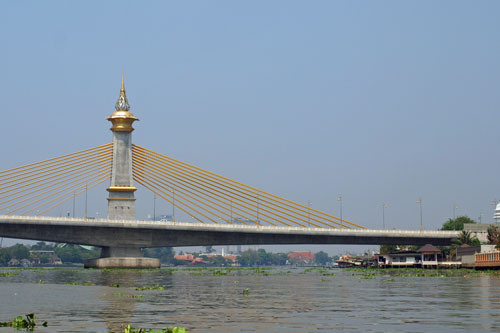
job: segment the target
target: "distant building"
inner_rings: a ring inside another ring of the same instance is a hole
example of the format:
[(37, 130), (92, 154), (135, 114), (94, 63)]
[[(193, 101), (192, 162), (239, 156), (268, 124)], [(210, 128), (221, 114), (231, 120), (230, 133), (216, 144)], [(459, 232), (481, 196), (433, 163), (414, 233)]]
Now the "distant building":
[(478, 224), (466, 223), (468, 224), (464, 224), (464, 231), (466, 231), (470, 232), (472, 237), (477, 237), (480, 242), (483, 243), (488, 243), (487, 232), (487, 231), (490, 226), (494, 226), (498, 227), (498, 225), (494, 224)]
[(315, 255), (309, 251), (297, 251), (289, 254), (288, 253), (288, 258), (290, 262), (297, 264), (304, 264), (308, 265), (313, 263), (314, 261)]
[(471, 246), (464, 244), (457, 248), (456, 252), (456, 256), (457, 260), (461, 261), (462, 267), (466, 267), (475, 268), (475, 255), (481, 253), (490, 253), (499, 252), (495, 249), (495, 245), (486, 245), (484, 244), (476, 246)]
[(378, 265), (384, 267), (421, 267), (426, 268), (449, 267), (455, 267), (461, 265), (461, 263), (456, 261), (447, 261), (442, 257), (442, 253), (440, 249), (430, 244), (427, 244), (416, 251), (407, 250), (394, 252), (387, 254), (378, 254)]
[(62, 261), (61, 260), (54, 251), (46, 250), (33, 250), (29, 251), (33, 264), (43, 264), (58, 265), (62, 265)]
[(421, 254), (416, 251), (406, 250), (394, 252), (387, 254), (382, 254), (378, 255), (378, 263), (380, 266), (401, 267), (412, 267), (421, 265)]
[(14, 267), (22, 265), (21, 264), (19, 260), (15, 259), (11, 259), (8, 263), (9, 268), (10, 267)]
[(175, 259), (179, 261), (182, 261), (186, 263), (195, 264), (200, 263), (204, 263), (203, 259), (199, 257), (197, 257), (195, 258), (193, 254), (190, 254), (189, 253), (182, 255), (174, 256), (174, 260)]
[(422, 267), (437, 267), (438, 265), (438, 258), (441, 254), (441, 250), (434, 246), (430, 244), (427, 244), (420, 248), (417, 252), (421, 253), (422, 263)]

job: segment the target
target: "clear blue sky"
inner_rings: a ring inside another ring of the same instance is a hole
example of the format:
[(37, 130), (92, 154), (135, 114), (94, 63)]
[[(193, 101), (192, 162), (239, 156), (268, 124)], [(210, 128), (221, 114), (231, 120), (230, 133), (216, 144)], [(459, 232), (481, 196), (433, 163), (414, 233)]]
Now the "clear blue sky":
[[(120, 88), (121, 71), (125, 70), (127, 94), (134, 113), (142, 120), (135, 125), (134, 142), (140, 145), (305, 204), (309, 199), (315, 208), (339, 215), (338, 194), (343, 193), (343, 217), (370, 228), (382, 227), (382, 202), (387, 202), (386, 223), (389, 228), (418, 229), (420, 221), (417, 199), (422, 196), (424, 228), (436, 229), (453, 214), (453, 204), (458, 205), (457, 214), (492, 222), (492, 199), (500, 199), (500, 33), (500, 1), (215, 1), (182, 2), (66, 1), (3, 1), (0, 5), (0, 104), (2, 112), (2, 156), (0, 170), (109, 142), (112, 136), (105, 117), (111, 114)], [(89, 210), (106, 214), (106, 192), (102, 188), (92, 195)], [(142, 218), (152, 211), (152, 194), (138, 192), (138, 218)], [(170, 212), (166, 203), (160, 210)]]

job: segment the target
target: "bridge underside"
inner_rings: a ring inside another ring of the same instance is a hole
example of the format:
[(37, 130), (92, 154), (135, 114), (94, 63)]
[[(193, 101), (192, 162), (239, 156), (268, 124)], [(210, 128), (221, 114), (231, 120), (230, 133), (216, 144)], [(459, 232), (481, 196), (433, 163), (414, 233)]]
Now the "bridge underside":
[(12, 221), (0, 219), (0, 237), (4, 237), (81, 244), (109, 248), (133, 248), (219, 245), (265, 245), (288, 244), (324, 244), (401, 245), (423, 245), (429, 243), (435, 245), (450, 245), (453, 238), (457, 238), (457, 232), (377, 230), (352, 230), (340, 229), (252, 227), (244, 226), (225, 226), (184, 223), (158, 222), (153, 223), (138, 221), (131, 222), (106, 220), (106, 222), (77, 220), (69, 222), (32, 220), (28, 219)]

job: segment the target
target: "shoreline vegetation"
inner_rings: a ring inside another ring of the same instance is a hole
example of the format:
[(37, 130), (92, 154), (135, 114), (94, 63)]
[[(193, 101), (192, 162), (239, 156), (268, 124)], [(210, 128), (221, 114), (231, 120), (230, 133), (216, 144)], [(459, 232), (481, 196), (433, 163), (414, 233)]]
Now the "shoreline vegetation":
[[(176, 251), (170, 247), (153, 248), (143, 249), (145, 257), (158, 258), (163, 266), (182, 266), (205, 267), (240, 266), (244, 267), (267, 266), (302, 265), (310, 266), (314, 265), (323, 266), (330, 264), (338, 260), (339, 256), (330, 256), (322, 251), (314, 253), (306, 251), (311, 256), (305, 259), (301, 257), (293, 257), (289, 255), (296, 252), (277, 253), (269, 252), (263, 249), (248, 249), (236, 255), (225, 256), (214, 254), (213, 247), (207, 246), (205, 253), (199, 252), (190, 253), (193, 262), (176, 259)], [(0, 248), (0, 266), (33, 267), (75, 266), (82, 265), (86, 259), (100, 257), (100, 249), (87, 246), (82, 246), (74, 244), (57, 244), (38, 242), (34, 245), (15, 244), (9, 247)], [(179, 256), (184, 255), (183, 251), (179, 251)]]

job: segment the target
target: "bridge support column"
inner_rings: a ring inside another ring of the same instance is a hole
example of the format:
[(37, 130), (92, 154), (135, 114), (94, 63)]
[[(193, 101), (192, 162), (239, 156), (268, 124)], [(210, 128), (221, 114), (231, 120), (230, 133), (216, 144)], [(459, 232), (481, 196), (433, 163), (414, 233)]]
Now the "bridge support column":
[[(136, 190), (133, 184), (132, 155), (132, 133), (133, 129), (132, 125), (134, 121), (139, 119), (129, 112), (130, 106), (127, 99), (124, 86), (124, 81), (122, 76), (122, 85), (119, 97), (115, 107), (116, 112), (106, 119), (112, 122), (111, 130), (113, 133), (113, 156), (111, 178), (111, 183), (107, 191), (109, 192), (108, 203), (108, 218), (119, 220), (136, 220), (134, 191)], [(92, 259), (87, 260), (84, 265), (87, 268), (160, 268), (160, 262), (158, 259), (148, 258), (144, 258), (140, 248), (131, 246), (115, 246), (111, 245), (108, 247), (103, 247), (100, 258)], [(110, 239), (110, 243), (114, 241)]]
[(101, 257), (99, 258), (86, 260), (84, 264), (84, 268), (137, 268), (141, 269), (152, 268), (160, 268), (160, 260), (153, 258), (144, 258), (140, 248), (132, 247), (103, 247), (101, 251)]

